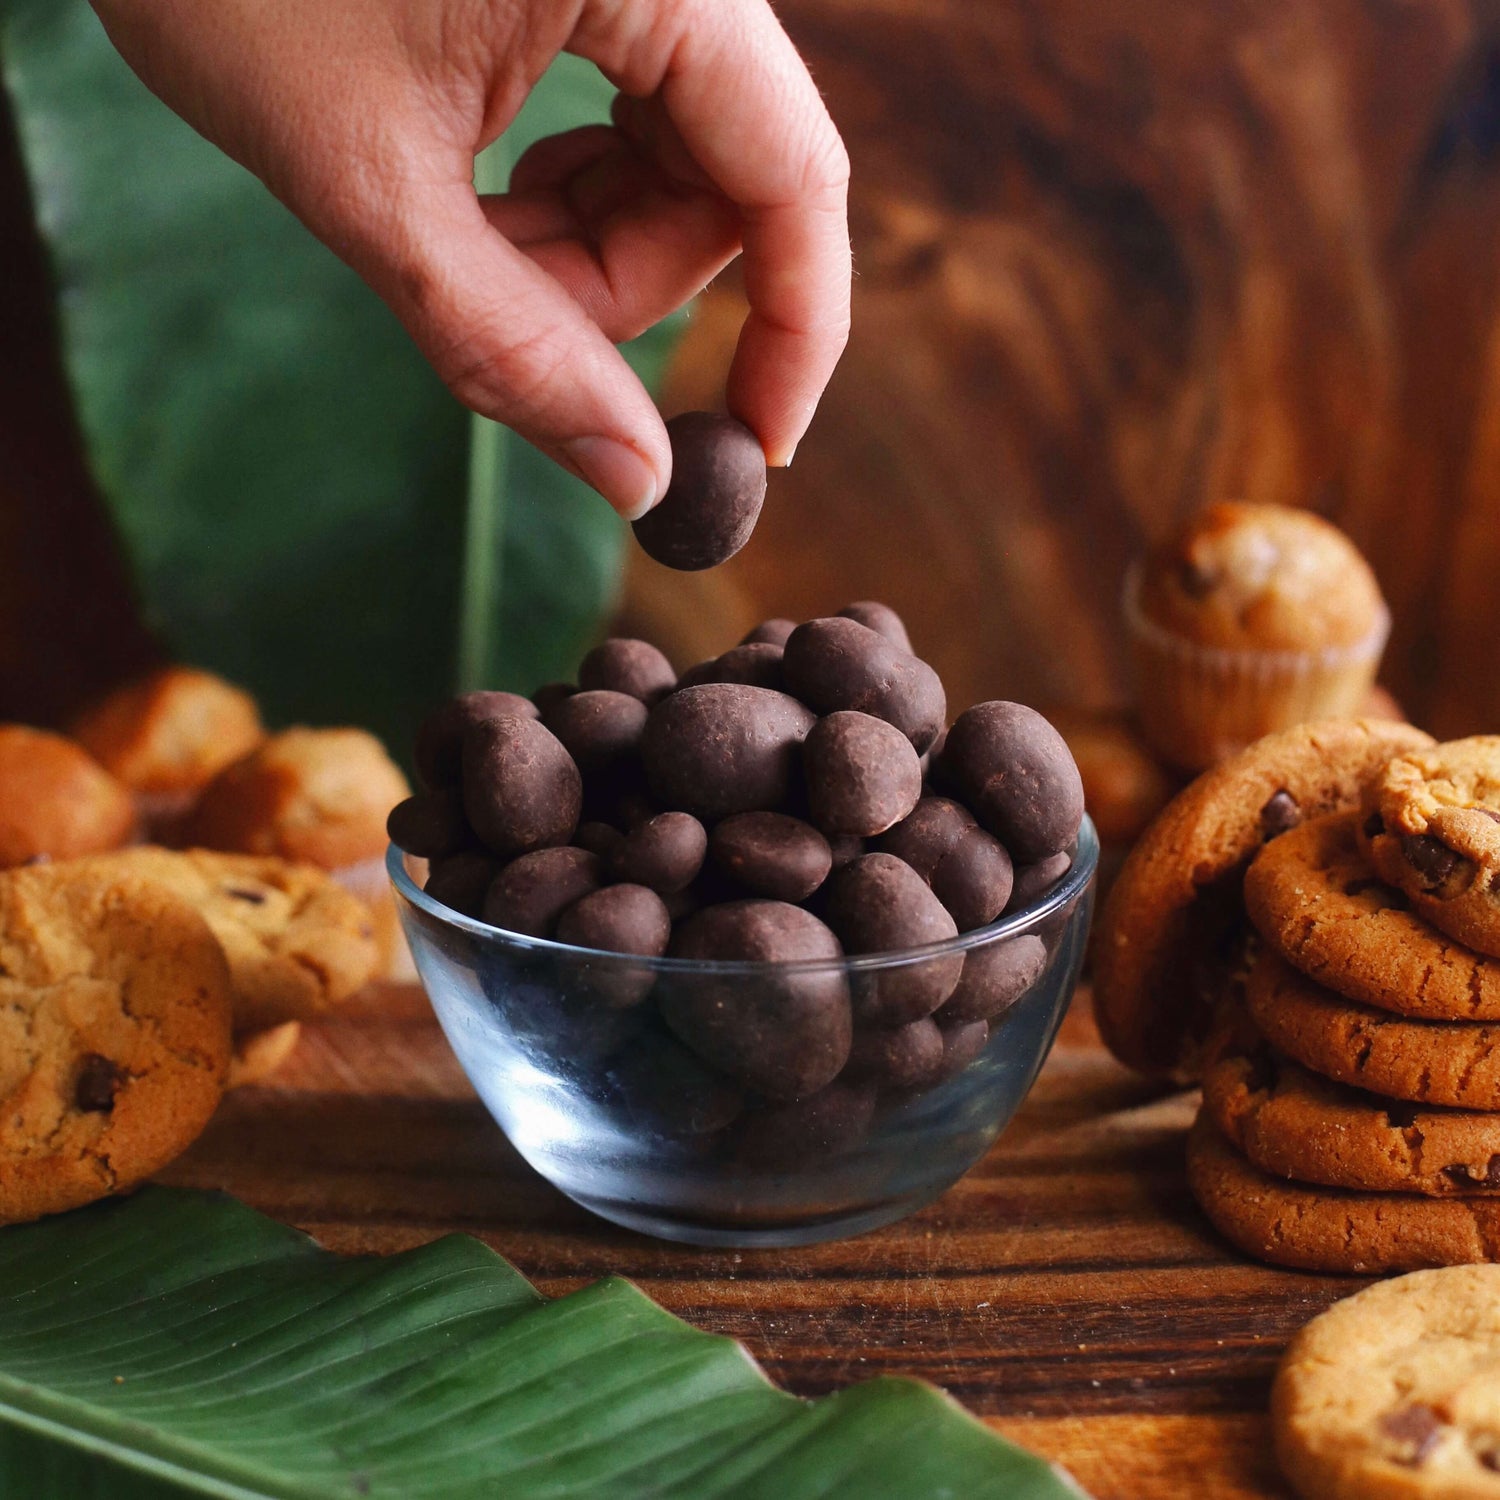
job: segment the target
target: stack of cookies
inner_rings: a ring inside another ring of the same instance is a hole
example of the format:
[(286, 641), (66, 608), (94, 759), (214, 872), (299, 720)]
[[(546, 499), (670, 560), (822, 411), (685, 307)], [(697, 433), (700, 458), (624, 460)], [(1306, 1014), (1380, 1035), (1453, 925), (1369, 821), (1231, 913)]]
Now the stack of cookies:
[(1243, 1005), (1221, 1016), (1203, 1077), (1204, 1105), (1189, 1141), (1189, 1176), (1195, 1195), (1221, 1233), (1250, 1253), (1275, 1263), (1327, 1271), (1376, 1272), (1500, 1259), (1500, 737), (1478, 737), (1398, 753), (1372, 778), (1359, 805), (1301, 822), (1264, 845), (1244, 876), (1244, 905), (1256, 940), (1243, 981)]

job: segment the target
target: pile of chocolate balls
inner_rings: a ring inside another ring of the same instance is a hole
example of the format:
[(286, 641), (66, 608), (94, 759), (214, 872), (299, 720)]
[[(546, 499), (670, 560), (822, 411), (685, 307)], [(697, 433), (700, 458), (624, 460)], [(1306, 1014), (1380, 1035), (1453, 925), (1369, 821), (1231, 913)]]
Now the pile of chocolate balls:
[[(575, 684), (545, 686), (530, 699), (503, 692), (470, 692), (443, 705), (419, 728), (414, 759), (424, 789), (391, 812), (389, 834), (399, 848), (431, 861), (426, 893), (451, 909), (513, 933), (620, 955), (775, 964), (900, 951), (943, 943), (1033, 901), (1066, 873), (1084, 810), (1081, 782), (1064, 740), (1038, 712), (1007, 701), (972, 706), (946, 728), (946, 694), (934, 670), (913, 654), (903, 622), (886, 606), (863, 602), (812, 622), (766, 621), (730, 650), (677, 676), (662, 652), (642, 640), (609, 639), (585, 656)], [(676, 1059), (653, 1070), (654, 1085), (738, 1107), (927, 1090), (965, 1067), (985, 1047), (990, 1023), (1035, 981), (1049, 957), (1040, 937), (1024, 936), (849, 978), (836, 964), (783, 980), (676, 982), (641, 964), (600, 979), (598, 1005), (616, 1011), (646, 1008)]]

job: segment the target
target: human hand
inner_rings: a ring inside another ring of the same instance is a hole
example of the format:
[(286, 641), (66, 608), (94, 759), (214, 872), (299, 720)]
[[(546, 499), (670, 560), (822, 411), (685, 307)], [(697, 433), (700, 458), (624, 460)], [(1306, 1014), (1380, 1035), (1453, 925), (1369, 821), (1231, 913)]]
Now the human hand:
[[(847, 340), (850, 286), (846, 153), (808, 74), (765, 0), (258, 0), (93, 0), (113, 42), (146, 83), (190, 124), (247, 167), (383, 296), (459, 400), (524, 435), (634, 519), (664, 493), (672, 465), (665, 429), (651, 399), (615, 348), (687, 301), (742, 249), (749, 311), (728, 380), (728, 408), (757, 434), (772, 465), (788, 463)], [(479, 196), (473, 188), (473, 158), (507, 129), (536, 80), (562, 50), (593, 60), (620, 91), (611, 125), (589, 126), (538, 142), (516, 166), (508, 194)]]

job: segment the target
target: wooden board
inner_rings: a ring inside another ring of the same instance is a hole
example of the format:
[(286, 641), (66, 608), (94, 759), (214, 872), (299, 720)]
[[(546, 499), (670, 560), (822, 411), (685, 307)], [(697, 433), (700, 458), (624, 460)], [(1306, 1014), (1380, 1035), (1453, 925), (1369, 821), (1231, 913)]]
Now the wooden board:
[(391, 987), (362, 997), (331, 1021), (306, 1028), (301, 1046), (272, 1083), (231, 1095), (204, 1137), (165, 1177), (177, 1184), (224, 1188), (342, 1251), (395, 1251), (455, 1230), (481, 1237), (546, 1291), (559, 1294), (603, 1275), (624, 1274), (684, 1319), (743, 1340), (777, 1381), (799, 1394), (815, 1395), (876, 1374), (908, 1372), (940, 1384), (1004, 1433), (1064, 1463), (1098, 1500), (1177, 1495), (1280, 1496), (1264, 1416), (1269, 1380), (1285, 1340), (1313, 1314), (1364, 1283), (1276, 1271), (1246, 1261), (1216, 1239), (1186, 1194), (1181, 1147), (1193, 1097), (1161, 1095), (1104, 1054), (1081, 1000), (1024, 1109), (984, 1161), (934, 1205), (899, 1224), (852, 1240), (797, 1250), (721, 1252), (655, 1242), (592, 1218), (546, 1184), (511, 1149), (468, 1086), (418, 990)]

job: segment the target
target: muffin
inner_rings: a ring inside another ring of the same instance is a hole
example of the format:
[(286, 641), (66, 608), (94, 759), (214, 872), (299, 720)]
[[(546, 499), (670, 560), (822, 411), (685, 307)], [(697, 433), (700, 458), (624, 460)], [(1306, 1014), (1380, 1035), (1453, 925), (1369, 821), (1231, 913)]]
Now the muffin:
[(409, 783), (376, 737), (360, 729), (295, 727), (269, 736), (255, 749), (221, 771), (203, 791), (178, 831), (181, 845), (281, 857), (319, 866), (369, 904), (377, 922), (387, 978), (409, 978), (413, 975), (385, 875), (386, 819), (392, 807), (410, 795)]
[(1291, 508), (1224, 502), (1204, 508), (1131, 574), (1126, 590), (1125, 617), (1135, 672), (1139, 726), (1160, 755), (1182, 770), (1195, 772), (1217, 763), (1262, 736), (1307, 721), (1355, 715), (1370, 692), (1389, 629), (1389, 615), (1371, 568), (1343, 532), (1315, 515)]
[(72, 734), (107, 770), (135, 793), (139, 809), (149, 823), (183, 814), (196, 795), (218, 772), (256, 747), (266, 737), (256, 703), (248, 694), (206, 671), (171, 665), (117, 689), (84, 712), (73, 725)]
[(136, 815), (131, 793), (75, 743), (59, 735), (19, 725), (0, 725), (0, 868), (9, 868), (42, 858), (61, 859), (115, 849), (129, 842), (135, 833)]

